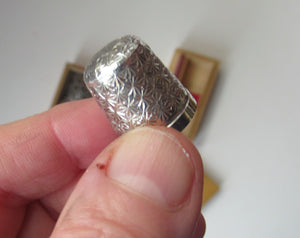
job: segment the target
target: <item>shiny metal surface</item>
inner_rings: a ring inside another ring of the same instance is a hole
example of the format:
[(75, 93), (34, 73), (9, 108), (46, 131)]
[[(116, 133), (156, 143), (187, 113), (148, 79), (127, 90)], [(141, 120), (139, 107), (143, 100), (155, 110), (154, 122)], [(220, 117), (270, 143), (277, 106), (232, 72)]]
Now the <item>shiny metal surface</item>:
[(193, 116), (196, 109), (196, 102), (188, 91), (183, 86), (175, 76), (169, 71), (152, 51), (148, 45), (135, 36), (127, 35), (110, 43), (96, 54), (86, 66), (84, 74), (84, 80), (86, 85), (108, 117), (115, 131), (119, 134), (123, 133), (138, 126), (151, 125), (172, 126), (180, 131), (186, 126)]

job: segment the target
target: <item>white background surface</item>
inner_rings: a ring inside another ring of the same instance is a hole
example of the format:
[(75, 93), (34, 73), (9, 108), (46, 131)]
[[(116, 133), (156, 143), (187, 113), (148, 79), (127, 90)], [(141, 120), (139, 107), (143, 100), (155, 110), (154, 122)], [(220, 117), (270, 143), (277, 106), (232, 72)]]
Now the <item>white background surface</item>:
[(299, 237), (300, 187), (300, 143), (300, 107), (300, 2), (296, 0), (254, 0), (243, 1), (239, 0), (157, 1), (23, 1), (6, 1), (2, 0), (0, 4), (0, 65), (1, 69), (0, 88), (0, 124), (25, 117), (48, 109), (55, 93), (65, 62), (69, 61), (84, 65), (93, 54), (108, 42), (127, 33), (133, 33), (145, 40), (165, 63), (169, 65), (174, 49), (180, 47), (220, 59), (222, 63), (221, 73), (199, 134), (194, 142), (202, 154), (206, 170), (221, 186), (220, 192), (203, 209), (207, 222), (207, 237)]

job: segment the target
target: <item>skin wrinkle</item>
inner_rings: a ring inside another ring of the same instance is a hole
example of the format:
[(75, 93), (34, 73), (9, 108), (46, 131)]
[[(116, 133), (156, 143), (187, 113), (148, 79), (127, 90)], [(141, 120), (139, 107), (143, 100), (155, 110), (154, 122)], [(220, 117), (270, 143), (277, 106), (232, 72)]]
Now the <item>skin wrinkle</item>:
[[(3, 189), (2, 186), (3, 182), (0, 185), (0, 202), (1, 206), (12, 209), (19, 209), (20, 211), (19, 218), (18, 216), (19, 222), (16, 224), (15, 231), (16, 236), (21, 229), (23, 225), (27, 207), (25, 206), (28, 202), (28, 200), (16, 194), (9, 191)], [(12, 154), (9, 150), (9, 152), (4, 148), (8, 148), (2, 145), (4, 144), (0, 144), (0, 169), (1, 173), (6, 172), (7, 175), (9, 171), (9, 170), (3, 161), (7, 161), (8, 156), (12, 158)], [(3, 131), (1, 129), (0, 134), (1, 138), (5, 137)], [(12, 160), (15, 164), (15, 160), (12, 159)], [(6, 154), (10, 154), (10, 156), (8, 155)]]
[[(73, 181), (74, 177), (77, 177), (80, 170), (78, 167), (77, 159), (73, 159), (71, 155), (67, 149), (65, 147), (61, 141), (54, 127), (54, 122), (51, 113), (47, 112), (45, 112), (50, 114), (49, 117), (50, 118), (46, 120), (47, 126), (49, 129), (50, 134), (52, 134), (53, 135), (48, 137), (51, 138), (53, 138), (54, 142), (53, 144), (56, 145), (57, 149), (60, 150), (71, 163), (71, 165), (74, 169), (74, 176), (68, 179), (69, 181), (65, 183), (61, 184), (61, 186), (55, 188), (55, 190), (51, 191), (47, 190), (47, 194), (46, 192), (43, 197), (44, 197), (50, 194), (59, 190), (65, 186)], [(39, 181), (35, 178), (32, 178), (32, 180)], [(44, 176), (45, 178), (45, 173)]]
[[(113, 220), (121, 225), (125, 227), (130, 227), (133, 234), (145, 234), (141, 237), (156, 237), (157, 233), (152, 233), (158, 230), (156, 229), (150, 230), (146, 227), (137, 226), (137, 221), (130, 216), (125, 215), (133, 212), (130, 208), (124, 207), (122, 204), (130, 203), (131, 195), (125, 189), (125, 195), (123, 189), (113, 184), (111, 185), (116, 188), (105, 192), (110, 195), (107, 197), (117, 197), (120, 199), (116, 200), (112, 199), (108, 201), (105, 198), (99, 197), (97, 201), (93, 200), (89, 201), (89, 197), (85, 195), (77, 195), (76, 200), (83, 199), (83, 201), (77, 201), (76, 204), (85, 204), (85, 206), (75, 207), (74, 202), (71, 202), (71, 206), (67, 207), (61, 220), (70, 219), (67, 217), (74, 217), (73, 210), (80, 209), (75, 214), (81, 214), (78, 218), (82, 221), (84, 222), (100, 220)], [(88, 220), (86, 214), (90, 214), (91, 216)], [(152, 214), (144, 214), (142, 215), (147, 217)], [(123, 225), (123, 221), (125, 221), (127, 226)], [(85, 193), (82, 190), (81, 193)], [(119, 200), (122, 199), (122, 202)], [(88, 201), (84, 201), (87, 199)], [(139, 218), (143, 219), (142, 217)]]
[[(55, 120), (54, 122), (53, 117), (50, 112), (50, 114), (48, 122), (50, 126), (51, 132), (53, 133), (54, 137), (60, 146), (60, 147), (67, 156), (68, 158), (74, 166), (74, 167), (79, 168), (78, 163), (78, 158), (74, 158), (66, 148), (62, 142), (58, 134), (56, 129), (55, 128)], [(55, 106), (54, 109), (55, 111)]]
[[(58, 231), (60, 231), (63, 235), (65, 231), (67, 234), (70, 228), (72, 234), (76, 234), (75, 229), (81, 230), (94, 230), (102, 236), (109, 233), (106, 231), (108, 226), (112, 231), (121, 230), (123, 234), (125, 232), (128, 237), (137, 238), (136, 236), (121, 223), (103, 216), (103, 211), (98, 207), (86, 206), (82, 206), (81, 209), (81, 215), (75, 217), (67, 214), (73, 209), (70, 207), (68, 212), (64, 217), (64, 226), (59, 226)], [(97, 223), (89, 222), (91, 221), (97, 221)], [(67, 228), (69, 229), (65, 229), (65, 225)]]
[[(90, 99), (85, 99), (76, 103), (86, 104), (80, 108), (73, 106), (73, 110), (68, 109), (63, 112), (63, 104), (58, 105), (51, 109), (52, 113), (49, 113), (53, 130), (57, 138), (65, 150), (73, 161), (74, 165), (80, 169), (86, 169), (94, 159), (108, 144), (116, 138), (116, 136), (109, 124), (105, 116), (101, 111), (95, 101)], [(70, 139), (70, 135), (79, 136), (77, 143), (74, 138)], [(89, 152), (87, 148), (92, 147)], [(75, 105), (74, 102), (69, 103)], [(97, 142), (98, 146), (95, 146)], [(57, 116), (60, 115), (60, 118)], [(73, 128), (69, 127), (73, 126)]]
[[(14, 164), (16, 168), (21, 168), (21, 167), (17, 161), (16, 159), (15, 161), (13, 154), (12, 156), (12, 152), (6, 149), (4, 149), (8, 147), (6, 147), (1, 144), (0, 145), (1, 151), (5, 151), (3, 152), (4, 156), (2, 157), (1, 157), (1, 165), (0, 170), (2, 174), (3, 172), (2, 168), (3, 170), (4, 168), (4, 172), (5, 170), (7, 175), (9, 171), (8, 165), (7, 167), (4, 162), (2, 162), (3, 161), (9, 161), (9, 162)], [(4, 182), (6, 183), (1, 182), (0, 187), (1, 194), (2, 193), (9, 194), (13, 194), (13, 195), (18, 197), (20, 199), (24, 201), (28, 200), (28, 199), (20, 195), (3, 188), (3, 184), (6, 184), (11, 182), (9, 181)], [(6, 157), (7, 158), (2, 158), (4, 157)], [(23, 170), (24, 172), (24, 167)], [(4, 178), (6, 177), (5, 175)], [(7, 155), (8, 154), (10, 155)], [(9, 188), (9, 185), (8, 186)], [(1, 195), (2, 197), (2, 194)]]
[[(48, 211), (49, 215), (55, 220), (57, 220), (65, 204), (61, 204), (62, 201), (56, 199), (53, 203), (53, 199), (52, 195), (56, 196), (54, 197), (60, 197), (61, 199), (61, 196), (65, 197), (67, 201), (67, 199), (65, 193), (69, 193), (66, 195), (69, 195), (73, 190), (79, 180), (84, 172), (83, 170), (77, 175), (76, 179), (71, 181), (62, 187), (63, 188), (58, 189), (55, 191), (40, 199), (41, 204), (43, 204), (44, 208)], [(48, 200), (50, 197), (50, 203)], [(71, 189), (70, 187), (71, 185)], [(67, 188), (67, 192), (66, 190)], [(62, 194), (63, 192), (63, 196)]]
[[(10, 156), (7, 155), (8, 153), (4, 146), (3, 147), (1, 143), (0, 146), (0, 170), (2, 174), (4, 173), (9, 174), (9, 169), (6, 164), (5, 161), (7, 161), (7, 158), (12, 157), (11, 152), (9, 152)], [(2, 188), (3, 183), (1, 183), (0, 186), (0, 190), (7, 192), (7, 191)]]
[(4, 190), (0, 188), (0, 204), (3, 205), (4, 205), (9, 208), (16, 208), (21, 207), (25, 205), (30, 201), (26, 199), (15, 194)]
[(19, 224), (19, 227), (16, 227), (16, 237), (17, 237), (21, 236), (19, 234), (22, 230), (23, 226), (25, 222), (26, 212), (27, 214), (27, 206), (24, 206), (23, 210), (23, 214), (21, 218), (21, 220)]
[[(32, 229), (33, 224), (30, 219), (29, 221), (27, 218), (35, 215), (37, 215), (33, 213), (40, 213), (40, 210), (42, 210), (45, 214), (50, 219), (53, 224), (55, 224), (56, 220), (52, 218), (48, 212), (45, 208), (41, 203), (40, 200), (35, 200), (37, 201), (32, 201), (26, 206), (26, 210), (23, 217), (23, 221), (19, 229), (18, 230), (18, 235), (15, 237), (23, 237), (24, 228), (25, 229)], [(26, 231), (25, 232), (26, 234)]]
[(52, 215), (49, 211), (45, 205), (45, 204), (42, 203), (41, 199), (37, 201), (40, 206), (54, 222), (58, 221), (57, 220), (56, 218), (52, 217)]
[(198, 226), (202, 220), (204, 221), (203, 216), (202, 218), (202, 214), (201, 210), (200, 210), (197, 218), (195, 222), (194, 227), (192, 231), (192, 236), (190, 237), (197, 237), (195, 236), (199, 234), (195, 233), (198, 232)]

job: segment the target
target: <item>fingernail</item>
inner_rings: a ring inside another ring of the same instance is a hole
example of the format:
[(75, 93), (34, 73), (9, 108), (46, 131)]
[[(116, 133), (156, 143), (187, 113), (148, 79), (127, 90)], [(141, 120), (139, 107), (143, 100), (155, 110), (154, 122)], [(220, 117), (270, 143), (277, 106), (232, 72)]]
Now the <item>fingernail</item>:
[(124, 135), (122, 141), (114, 152), (109, 163), (107, 170), (107, 175), (127, 188), (144, 196), (163, 206), (170, 208), (177, 207), (185, 201), (190, 193), (194, 177), (194, 168), (188, 154), (176, 138), (166, 132), (151, 128), (146, 127), (135, 130)]

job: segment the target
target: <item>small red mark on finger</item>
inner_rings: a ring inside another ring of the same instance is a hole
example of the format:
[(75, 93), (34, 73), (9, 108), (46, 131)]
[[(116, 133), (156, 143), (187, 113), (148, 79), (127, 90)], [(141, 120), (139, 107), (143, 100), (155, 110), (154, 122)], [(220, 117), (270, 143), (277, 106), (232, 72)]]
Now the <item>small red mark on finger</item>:
[(96, 164), (97, 168), (101, 170), (106, 169), (106, 164), (100, 163), (98, 163)]
[(106, 161), (104, 162), (97, 163), (96, 166), (100, 171), (104, 171), (104, 173), (107, 177), (107, 171), (112, 158), (113, 152), (113, 150), (108, 150), (110, 151), (104, 152), (106, 153), (102, 156), (106, 157)]

